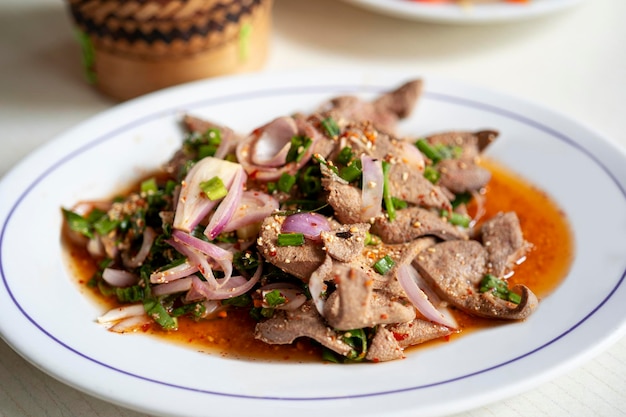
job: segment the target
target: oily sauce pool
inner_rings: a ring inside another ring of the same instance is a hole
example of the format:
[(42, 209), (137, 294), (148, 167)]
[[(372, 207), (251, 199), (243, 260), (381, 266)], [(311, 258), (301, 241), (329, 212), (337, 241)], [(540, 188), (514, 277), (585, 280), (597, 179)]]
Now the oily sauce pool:
[[(540, 301), (551, 293), (567, 275), (574, 255), (573, 235), (564, 213), (545, 193), (491, 160), (485, 159), (480, 164), (492, 172), (492, 178), (485, 191), (484, 220), (500, 212), (513, 211), (517, 213), (525, 239), (533, 245), (524, 262), (516, 267), (514, 273), (509, 279), (510, 286), (523, 283), (536, 294)], [(184, 316), (178, 319), (179, 327), (177, 331), (165, 332), (156, 325), (149, 325), (137, 330), (137, 332), (185, 345), (196, 350), (226, 357), (253, 360), (319, 361), (321, 354), (319, 348), (306, 340), (299, 340), (291, 345), (269, 345), (254, 339), (253, 333), (255, 322), (246, 311), (232, 309), (221, 317), (197, 322)], [(96, 264), (83, 248), (67, 243), (69, 264), (82, 290), (103, 305), (103, 312), (117, 305), (115, 300), (104, 298), (97, 289), (89, 288), (86, 284), (96, 270)], [(469, 332), (488, 326), (505, 325), (510, 322), (472, 317), (458, 311), (453, 311), (462, 331), (440, 341), (430, 342), (419, 346), (433, 346), (440, 342), (448, 342)]]

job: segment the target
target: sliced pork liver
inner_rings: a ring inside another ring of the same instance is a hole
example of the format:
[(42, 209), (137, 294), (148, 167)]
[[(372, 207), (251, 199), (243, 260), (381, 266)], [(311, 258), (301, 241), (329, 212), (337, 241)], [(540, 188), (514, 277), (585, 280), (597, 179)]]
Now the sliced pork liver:
[(308, 282), (310, 276), (324, 261), (326, 254), (320, 243), (316, 243), (309, 240), (305, 240), (305, 244), (301, 246), (278, 246), (277, 241), (285, 216), (273, 215), (266, 218), (262, 223), (260, 233), (257, 244), (261, 253), (266, 260), (284, 271), (301, 279), (305, 282)]
[(532, 245), (524, 239), (517, 214), (512, 212), (498, 214), (484, 223), (481, 228), (482, 242), (487, 251), (488, 257), (488, 272), (497, 277), (501, 277), (507, 274), (514, 266), (518, 262), (524, 257)]
[(413, 264), (424, 278), (430, 282), (441, 298), (450, 304), (473, 315), (504, 319), (523, 319), (529, 316), (536, 307), (538, 303), (536, 296), (525, 286), (513, 287), (513, 291), (521, 295), (521, 302), (517, 305), (496, 297), (489, 292), (480, 293), (478, 287), (483, 278), (488, 271), (488, 252), (479, 242), (471, 240), (453, 240), (439, 243), (421, 252), (416, 258)]
[(435, 236), (443, 240), (460, 239), (467, 239), (468, 235), (466, 230), (453, 225), (449, 223), (443, 218), (434, 212), (418, 207), (411, 207), (396, 211), (396, 218), (392, 221), (385, 217), (376, 218), (372, 227), (372, 233), (377, 234), (385, 243), (399, 243), (408, 242), (423, 236)]
[(372, 101), (367, 101), (355, 96), (342, 96), (334, 98), (320, 108), (320, 112), (335, 119), (341, 125), (351, 122), (370, 121), (379, 129), (389, 132), (395, 131), (398, 120), (407, 117), (413, 110), (422, 91), (422, 80), (413, 80), (403, 84), (395, 90), (385, 93), (379, 96)]
[(311, 301), (305, 303), (295, 311), (275, 310), (274, 315), (270, 318), (257, 324), (255, 328), (255, 338), (269, 344), (289, 344), (301, 337), (307, 337), (317, 341), (324, 346), (342, 355), (346, 355), (351, 351), (351, 347), (341, 340), (338, 334), (324, 323), (324, 321), (317, 311)]

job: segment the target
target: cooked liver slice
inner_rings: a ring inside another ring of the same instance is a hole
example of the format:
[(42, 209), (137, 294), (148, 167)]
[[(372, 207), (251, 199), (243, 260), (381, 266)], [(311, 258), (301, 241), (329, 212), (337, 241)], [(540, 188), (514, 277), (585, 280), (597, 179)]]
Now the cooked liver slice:
[(508, 212), (498, 214), (484, 223), (481, 228), (482, 242), (487, 251), (488, 257), (488, 269), (491, 274), (497, 277), (501, 277), (511, 270), (518, 261), (524, 257), (532, 245), (524, 239), (517, 215), (513, 212)]
[(255, 338), (269, 344), (289, 344), (301, 337), (308, 337), (315, 340), (330, 349), (344, 356), (351, 351), (351, 347), (341, 340), (337, 333), (325, 324), (323, 320), (310, 300), (294, 311), (276, 310), (272, 317), (264, 321), (257, 324), (255, 330)]
[(435, 236), (443, 240), (461, 239), (466, 240), (468, 235), (466, 230), (455, 226), (449, 223), (435, 212), (417, 207), (411, 207), (396, 211), (396, 217), (392, 222), (387, 218), (380, 217), (375, 220), (372, 226), (372, 232), (380, 237), (385, 243), (401, 243), (408, 242), (423, 236)]
[(440, 296), (450, 304), (471, 314), (485, 317), (505, 319), (524, 319), (533, 312), (538, 303), (536, 296), (525, 286), (515, 286), (512, 290), (521, 295), (521, 303), (517, 305), (493, 296), (491, 292), (479, 293), (479, 284), (487, 272), (488, 255), (487, 251), (479, 242), (471, 240), (467, 241), (456, 240), (441, 242), (425, 250), (418, 255), (413, 264), (424, 278), (431, 282)]

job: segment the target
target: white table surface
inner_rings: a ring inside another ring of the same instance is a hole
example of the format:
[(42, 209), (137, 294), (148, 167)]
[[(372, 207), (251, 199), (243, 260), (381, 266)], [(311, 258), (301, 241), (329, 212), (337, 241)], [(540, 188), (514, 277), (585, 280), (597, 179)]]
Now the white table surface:
[[(437, 25), (397, 19), (369, 12), (335, 0), (276, 0), (271, 54), (263, 72), (346, 66), (385, 66), (462, 80), (534, 101), (572, 117), (626, 148), (626, 0), (587, 0), (575, 8), (549, 16), (516, 23), (476, 26)], [(79, 49), (71, 30), (69, 18), (61, 0), (0, 0), (0, 178), (24, 157), (39, 146), (75, 124), (115, 104), (83, 83)], [(461, 414), (456, 417), (583, 416), (626, 416), (626, 337), (584, 365), (521, 395)], [(144, 415), (88, 396), (49, 377), (24, 360), (0, 339), (0, 417), (49, 416), (129, 416), (139, 417)]]

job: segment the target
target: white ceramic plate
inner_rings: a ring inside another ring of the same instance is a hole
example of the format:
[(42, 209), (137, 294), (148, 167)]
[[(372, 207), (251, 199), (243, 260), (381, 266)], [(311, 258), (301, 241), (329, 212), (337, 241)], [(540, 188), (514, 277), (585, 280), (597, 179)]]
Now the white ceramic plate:
[(519, 4), (502, 2), (464, 6), (456, 4), (436, 4), (421, 3), (409, 0), (344, 0), (349, 3), (375, 12), (406, 19), (444, 23), (465, 24), (473, 24), (507, 22), (547, 15), (557, 12), (578, 4), (582, 0), (533, 0), (528, 4)]
[(414, 115), (400, 127), (416, 135), (440, 130), (498, 128), (502, 136), (489, 149), (490, 155), (542, 187), (558, 201), (574, 225), (577, 255), (569, 276), (555, 292), (543, 300), (537, 312), (527, 321), (476, 332), (447, 344), (410, 353), (406, 359), (389, 363), (349, 365), (270, 363), (225, 359), (145, 336), (111, 334), (94, 321), (103, 310), (82, 293), (69, 275), (60, 244), (61, 206), (71, 206), (75, 201), (106, 196), (165, 161), (180, 144), (179, 118), (184, 111), (206, 117), (245, 132), (277, 116), (300, 111), (311, 111), (326, 98), (347, 92), (369, 96), (394, 87), (417, 74), (344, 72), (244, 76), (206, 81), (171, 89), (123, 104), (74, 128), (32, 154), (5, 177), (0, 185), (0, 330), (3, 338), (25, 358), (49, 374), (94, 396), (148, 413), (183, 416), (360, 416), (434, 416), (469, 409), (524, 391), (584, 362), (623, 334), (626, 327), (626, 164), (625, 156), (592, 131), (556, 113), (522, 101), (452, 81), (426, 77), (426, 91)]

